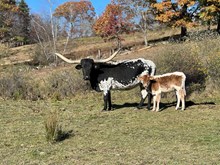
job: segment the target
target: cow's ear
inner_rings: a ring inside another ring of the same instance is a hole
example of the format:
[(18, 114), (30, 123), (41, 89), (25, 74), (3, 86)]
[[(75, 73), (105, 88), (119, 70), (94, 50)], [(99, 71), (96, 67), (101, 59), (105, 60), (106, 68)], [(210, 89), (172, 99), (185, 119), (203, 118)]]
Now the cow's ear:
[(98, 64), (94, 64), (94, 68), (97, 69), (101, 68), (100, 67), (100, 65)]
[(79, 64), (74, 67), (78, 70), (83, 68), (82, 67), (80, 64)]

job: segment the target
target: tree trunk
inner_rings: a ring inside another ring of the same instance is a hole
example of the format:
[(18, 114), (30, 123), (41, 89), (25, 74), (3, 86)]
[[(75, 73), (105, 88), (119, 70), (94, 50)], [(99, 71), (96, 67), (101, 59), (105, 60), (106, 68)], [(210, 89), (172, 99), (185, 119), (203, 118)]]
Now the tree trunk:
[(217, 19), (217, 31), (220, 35), (220, 14)]
[(185, 26), (181, 26), (181, 38), (186, 36), (187, 34), (187, 28)]
[(148, 33), (144, 32), (144, 40), (145, 46), (148, 46), (147, 34)]

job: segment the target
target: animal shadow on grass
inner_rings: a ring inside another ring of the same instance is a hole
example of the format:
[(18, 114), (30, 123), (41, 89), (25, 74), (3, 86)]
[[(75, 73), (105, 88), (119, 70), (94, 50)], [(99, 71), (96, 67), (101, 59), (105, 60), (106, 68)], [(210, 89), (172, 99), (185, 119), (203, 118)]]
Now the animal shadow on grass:
[[(186, 101), (185, 104), (185, 108), (186, 108), (196, 105), (215, 105), (215, 103), (213, 102), (208, 102), (196, 103), (192, 101), (188, 100), (190, 101)], [(176, 108), (175, 107), (177, 103), (175, 100), (174, 102), (168, 103), (164, 103), (160, 102), (160, 111), (162, 111), (166, 109), (167, 108), (172, 107)]]
[(138, 105), (138, 103), (125, 103), (121, 105), (116, 104), (112, 104), (113, 110), (117, 110), (123, 108), (137, 107)]
[[(113, 110), (117, 110), (123, 108), (128, 108), (132, 107), (137, 108), (138, 104), (139, 103), (125, 103), (121, 105), (115, 104), (111, 105), (113, 106)], [(208, 102), (196, 103), (192, 101), (186, 101), (185, 104), (185, 108), (186, 108), (196, 105), (215, 105), (215, 103), (213, 102)], [(170, 107), (174, 107), (174, 109), (177, 103), (175, 100), (174, 102), (168, 103), (164, 103), (160, 102), (160, 111), (162, 111)], [(144, 104), (143, 105), (142, 109), (147, 109), (147, 105), (146, 103)], [(153, 105), (151, 103), (151, 109)]]
[(58, 142), (60, 142), (70, 138), (71, 136), (72, 138), (75, 134), (74, 135), (73, 130), (68, 131), (64, 131), (60, 130), (58, 132), (58, 136), (56, 140)]

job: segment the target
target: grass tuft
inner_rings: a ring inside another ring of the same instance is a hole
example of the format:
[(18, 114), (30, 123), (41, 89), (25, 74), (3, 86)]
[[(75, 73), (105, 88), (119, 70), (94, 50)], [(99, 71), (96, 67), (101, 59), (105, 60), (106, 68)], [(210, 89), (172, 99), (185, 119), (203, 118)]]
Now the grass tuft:
[(51, 111), (46, 117), (45, 121), (46, 137), (47, 141), (51, 143), (59, 142), (64, 140), (68, 138), (72, 135), (73, 135), (73, 131), (71, 130), (67, 132), (65, 131), (63, 131), (62, 127), (59, 121), (59, 115), (57, 111)]

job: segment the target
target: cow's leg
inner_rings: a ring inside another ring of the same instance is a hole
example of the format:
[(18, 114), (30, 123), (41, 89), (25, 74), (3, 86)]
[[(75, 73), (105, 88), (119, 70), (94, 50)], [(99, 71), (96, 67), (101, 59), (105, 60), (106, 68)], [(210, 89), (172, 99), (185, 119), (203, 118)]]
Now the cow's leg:
[(147, 88), (148, 96), (148, 108), (147, 106), (148, 110), (150, 110), (152, 97), (153, 97), (151, 89), (151, 83), (150, 83)]
[(107, 94), (108, 98), (107, 97), (108, 101), (107, 99), (108, 102), (108, 110), (111, 110), (112, 109), (111, 98), (111, 92), (109, 90)]
[(139, 109), (141, 109), (148, 94), (147, 90), (141, 85), (140, 84), (141, 94), (141, 100), (138, 106), (136, 107)]
[(152, 94), (148, 92), (148, 107), (147, 105), (148, 110), (150, 110), (152, 97)]
[(103, 111), (106, 111), (107, 110), (107, 106), (108, 96), (105, 92), (104, 94), (104, 98), (103, 96), (104, 102), (104, 106)]
[(112, 106), (111, 101), (111, 94), (109, 90), (107, 91), (105, 91), (104, 94), (104, 106), (103, 111), (110, 110), (111, 110)]

